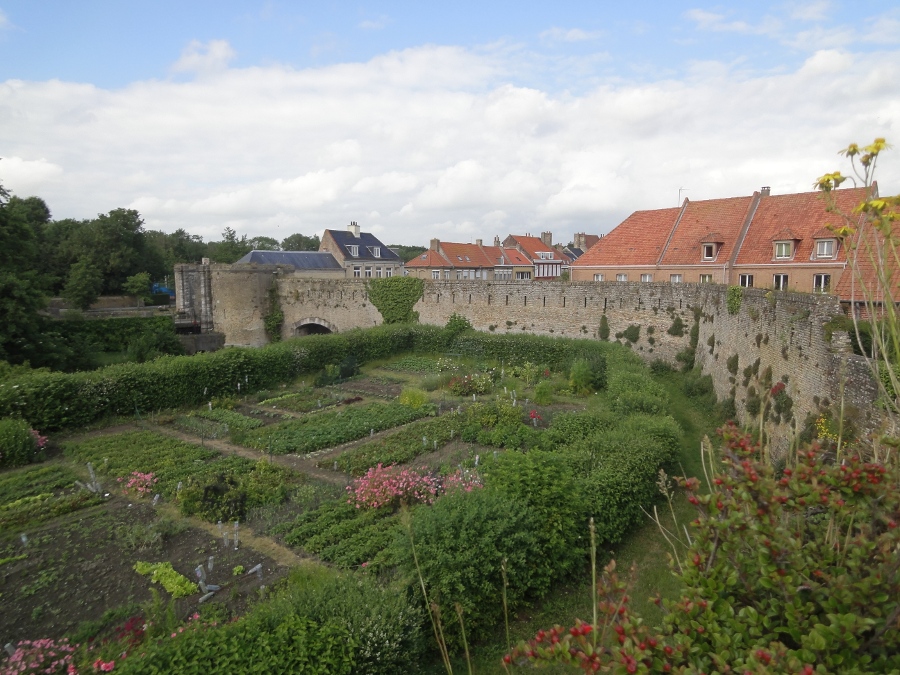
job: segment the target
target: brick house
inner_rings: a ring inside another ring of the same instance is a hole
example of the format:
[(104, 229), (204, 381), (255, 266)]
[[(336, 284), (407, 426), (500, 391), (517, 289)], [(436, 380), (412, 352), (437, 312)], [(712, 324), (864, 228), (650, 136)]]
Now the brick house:
[(499, 239), (495, 238), (495, 246), (485, 246), (480, 238), (474, 244), (443, 242), (438, 239), (432, 239), (428, 250), (407, 263), (404, 270), (407, 275), (425, 279), (466, 279), (495, 280), (532, 279), (533, 268), (528, 259), (514, 249), (505, 249), (499, 245)]
[[(572, 265), (572, 280), (717, 283), (806, 292), (829, 292), (835, 289), (847, 265), (845, 245), (827, 226), (838, 221), (827, 209), (821, 193), (815, 192), (772, 196), (768, 187), (751, 196), (697, 201), (684, 200), (682, 207), (636, 212), (600, 240)], [(864, 187), (835, 190), (834, 197), (839, 207), (848, 212), (866, 196)]]
[(346, 231), (326, 229), (322, 237), (319, 251), (331, 253), (344, 269), (347, 277), (370, 278), (391, 277), (401, 273), (403, 262), (401, 258), (370, 233), (361, 232), (357, 222), (351, 222)]
[(534, 267), (534, 280), (551, 280), (558, 279), (564, 270), (568, 268), (569, 260), (552, 246), (552, 233), (544, 231), (539, 238), (528, 235), (509, 235), (503, 242), (503, 248), (513, 248), (526, 257)]

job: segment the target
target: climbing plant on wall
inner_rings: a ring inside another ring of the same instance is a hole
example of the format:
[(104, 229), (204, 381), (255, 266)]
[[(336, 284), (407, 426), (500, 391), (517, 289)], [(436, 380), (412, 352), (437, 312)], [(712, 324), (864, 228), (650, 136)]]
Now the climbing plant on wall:
[(273, 285), (268, 292), (268, 313), (263, 317), (263, 321), (266, 334), (270, 342), (277, 342), (281, 340), (281, 331), (284, 321), (284, 315), (280, 303), (276, 286)]
[(424, 290), (424, 280), (408, 277), (372, 278), (367, 284), (367, 291), (369, 299), (381, 314), (385, 324), (414, 323), (418, 321), (418, 313), (413, 311), (414, 304), (422, 297)]
[(734, 315), (738, 313), (742, 304), (743, 288), (739, 286), (729, 286), (727, 293), (727, 307), (728, 313)]

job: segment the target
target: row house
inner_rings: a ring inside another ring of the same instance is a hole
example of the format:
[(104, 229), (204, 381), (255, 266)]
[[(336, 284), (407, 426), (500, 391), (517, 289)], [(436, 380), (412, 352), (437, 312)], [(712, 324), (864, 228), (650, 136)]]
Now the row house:
[(404, 274), (418, 278), (428, 279), (491, 280), (503, 281), (514, 280), (530, 280), (533, 275), (533, 266), (526, 257), (516, 250), (503, 248), (499, 244), (499, 238), (495, 238), (494, 246), (485, 246), (480, 238), (475, 244), (443, 242), (436, 238), (431, 240), (427, 251), (406, 263)]
[(534, 280), (546, 281), (558, 279), (564, 271), (568, 271), (570, 259), (562, 254), (552, 246), (552, 232), (543, 232), (540, 237), (534, 237), (530, 235), (509, 235), (503, 242), (503, 247), (507, 249), (514, 249), (529, 259), (534, 268)]
[(364, 278), (375, 278), (390, 277), (400, 274), (403, 267), (403, 261), (397, 254), (386, 246), (371, 233), (361, 232), (358, 223), (352, 221), (346, 231), (325, 229), (318, 251), (330, 253), (344, 270), (347, 277)]
[[(572, 265), (572, 279), (578, 281), (616, 281), (716, 283), (806, 292), (829, 292), (836, 288), (848, 263), (844, 243), (827, 227), (838, 219), (828, 211), (822, 193), (816, 192), (772, 196), (767, 186), (751, 196), (695, 201), (685, 200), (681, 207), (636, 212), (602, 238)], [(839, 209), (849, 213), (866, 195), (865, 187), (835, 190), (833, 196)]]

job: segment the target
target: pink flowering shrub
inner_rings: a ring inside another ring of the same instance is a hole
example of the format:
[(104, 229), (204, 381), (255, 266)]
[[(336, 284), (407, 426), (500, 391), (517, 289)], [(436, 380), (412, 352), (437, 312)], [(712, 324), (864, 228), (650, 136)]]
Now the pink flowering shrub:
[(399, 466), (383, 466), (379, 463), (376, 467), (370, 468), (365, 475), (355, 480), (347, 489), (350, 496), (348, 503), (355, 504), (356, 508), (380, 508), (388, 506), (396, 509), (402, 503), (432, 503), (438, 494), (440, 486), (437, 480), (427, 475), (423, 475), (412, 469)]
[[(134, 491), (138, 497), (149, 496), (153, 491), (153, 487), (158, 481), (153, 472), (147, 473), (142, 473), (134, 470), (131, 478), (128, 480), (123, 489), (123, 494), (128, 495), (130, 490)], [(122, 483), (126, 478), (118, 477), (117, 482)]]
[(19, 642), (13, 655), (0, 665), (0, 675), (11, 675), (45, 673), (50, 674), (58, 673), (77, 674), (73, 661), (73, 657), (76, 647), (69, 644), (67, 640), (63, 639), (58, 642), (51, 639), (42, 639), (33, 641), (24, 640)]
[(479, 474), (475, 471), (471, 469), (457, 469), (457, 471), (443, 478), (442, 487), (445, 493), (460, 491), (470, 492), (474, 489), (483, 487), (483, 483)]
[(48, 437), (41, 435), (36, 429), (31, 429), (30, 432), (34, 439), (36, 447), (39, 449), (43, 449), (47, 445)]

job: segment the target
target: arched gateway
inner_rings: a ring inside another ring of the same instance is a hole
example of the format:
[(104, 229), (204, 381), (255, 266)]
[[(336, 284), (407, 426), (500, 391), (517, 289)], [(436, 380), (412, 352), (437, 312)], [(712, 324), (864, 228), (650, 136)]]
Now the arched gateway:
[(338, 332), (336, 326), (327, 320), (317, 317), (308, 317), (301, 319), (293, 324), (292, 333), (295, 336), (303, 336), (317, 334), (328, 334)]

